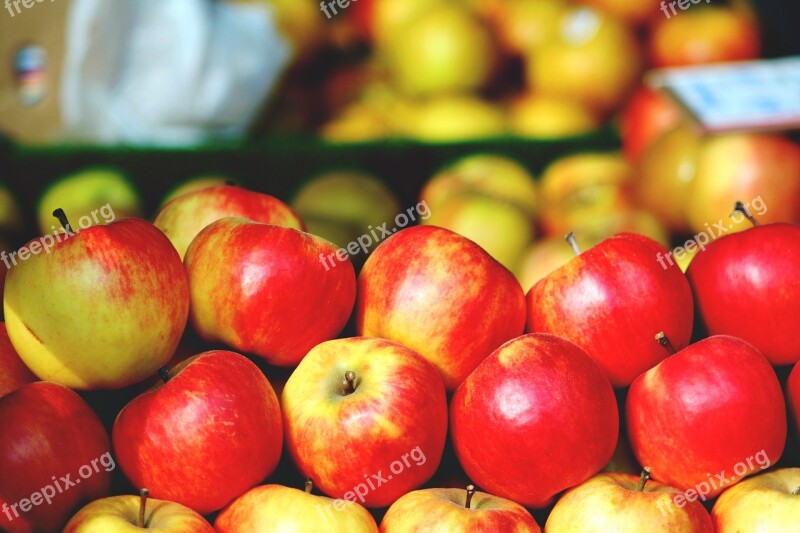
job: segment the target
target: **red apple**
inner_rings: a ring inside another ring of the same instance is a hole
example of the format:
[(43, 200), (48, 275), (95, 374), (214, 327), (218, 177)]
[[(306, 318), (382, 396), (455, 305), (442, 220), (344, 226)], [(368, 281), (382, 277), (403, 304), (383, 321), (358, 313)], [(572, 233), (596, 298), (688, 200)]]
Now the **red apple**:
[(528, 511), (520, 505), (507, 499), (476, 491), (470, 484), (466, 490), (460, 489), (432, 488), (414, 491), (406, 494), (399, 499), (389, 508), (380, 525), (380, 533), (395, 533), (445, 531), (449, 533), (513, 532), (518, 533), (541, 533), (541, 529)]
[(634, 163), (638, 162), (642, 155), (649, 146), (663, 134), (678, 124), (682, 115), (680, 108), (668, 96), (657, 90), (642, 85), (632, 96), (628, 102), (621, 116), (620, 127), (624, 153), (628, 160)]
[(0, 322), (0, 397), (16, 390), (26, 384), (38, 381), (38, 378), (32, 374), (19, 357), (9, 339), (7, 331), (4, 323)]
[(75, 389), (118, 389), (140, 382), (156, 372), (172, 355), (184, 330), (189, 310), (189, 288), (185, 269), (168, 239), (152, 224), (135, 218), (73, 230), (61, 212), (62, 228), (72, 230), (57, 237), (47, 234), (28, 243), (9, 272), (5, 284), (4, 305), (7, 331), (12, 344), (25, 364), (41, 379), (60, 383)]
[(280, 459), (283, 433), (278, 401), (268, 381), (255, 364), (239, 354), (218, 350), (203, 353), (187, 360), (164, 376), (168, 381), (137, 397), (122, 409), (113, 425), (112, 440), (122, 471), (135, 486), (147, 487), (155, 498), (178, 502), (204, 515), (220, 509), (272, 473)]
[(61, 385), (45, 382), (27, 384), (0, 399), (0, 420), (2, 424), (0, 435), (0, 529), (10, 533), (40, 531), (58, 531), (65, 523), (74, 509), (83, 502), (103, 497), (108, 494), (112, 470), (116, 466), (111, 455), (108, 436), (96, 414), (75, 392)]
[(191, 323), (205, 341), (221, 341), (240, 351), (256, 354), (275, 366), (295, 366), (314, 345), (339, 335), (350, 316), (355, 301), (356, 281), (354, 270), (347, 252), (316, 236), (293, 229), (236, 218), (225, 218), (209, 225), (197, 236), (186, 254), (185, 262), (189, 275), (191, 294)]
[(382, 337), (396, 341), (422, 354), (439, 369), (448, 390), (454, 390), (485, 357), (504, 342), (522, 333), (524, 329), (525, 311), (524, 295), (518, 282), (510, 272), (473, 242), (448, 230), (432, 226), (417, 226), (400, 231), (380, 244), (366, 262), (360, 274), (356, 318), (359, 335)]
[(580, 348), (567, 340), (548, 334), (530, 334), (513, 339), (491, 354), (457, 389), (451, 401), (451, 435), (458, 459), (471, 479), (487, 491), (529, 507), (545, 507), (561, 491), (581, 483), (601, 470), (613, 455), (618, 436), (619, 420), (617, 405), (612, 387), (600, 367)]
[(303, 475), (312, 479), (321, 490), (330, 496), (360, 503), (369, 507), (386, 507), (403, 494), (420, 486), (434, 474), (441, 458), (447, 433), (447, 405), (444, 386), (436, 368), (416, 352), (392, 341), (374, 338), (355, 337), (324, 342), (313, 348), (302, 361), (286, 383), (282, 396), (286, 446)]
[(615, 387), (627, 386), (641, 373), (651, 368), (668, 355), (653, 341), (653, 336), (663, 329), (680, 349), (689, 343), (692, 331), (693, 307), (691, 290), (685, 277), (676, 264), (664, 262), (668, 251), (654, 241), (641, 235), (624, 233), (604, 240), (535, 284), (527, 296), (529, 314), (528, 331), (553, 333), (575, 342), (599, 363)]
[(216, 533), (282, 533), (290, 531), (302, 532), (349, 533), (378, 533), (378, 528), (374, 519), (366, 509), (355, 502), (328, 498), (311, 494), (311, 480), (306, 482), (306, 491), (278, 485), (265, 485), (256, 487), (239, 497), (219, 514), (214, 524)]
[(103, 533), (107, 532), (122, 533), (140, 533), (144, 530), (154, 530), (164, 533), (214, 533), (214, 528), (198, 513), (180, 504), (162, 500), (148, 499), (148, 490), (142, 489), (140, 496), (122, 495), (95, 500), (84, 507), (70, 519), (62, 533)]
[(201, 230), (213, 222), (225, 217), (241, 217), (268, 224), (272, 224), (304, 230), (305, 226), (299, 215), (286, 204), (273, 196), (230, 185), (224, 185), (203, 189), (179, 196), (162, 207), (153, 223), (165, 233), (183, 259), (191, 242)]
[[(628, 434), (639, 463), (651, 467), (654, 479), (686, 491), (686, 501), (711, 498), (755, 471), (778, 461), (783, 451), (787, 433), (787, 420), (784, 399), (778, 379), (768, 360), (750, 344), (738, 338), (727, 336), (712, 336), (689, 346), (668, 358), (636, 379), (629, 389), (626, 406)], [(668, 345), (669, 339), (661, 338)]]
[(619, 473), (603, 473), (570, 490), (560, 498), (548, 517), (546, 527), (547, 533), (562, 533), (579, 531), (583, 533), (604, 533), (612, 531), (618, 533), (645, 531), (667, 531), (671, 533), (715, 533), (709, 514), (700, 502), (694, 501), (679, 507), (674, 507), (673, 499), (682, 496), (682, 492), (673, 487), (655, 482), (646, 482), (650, 475), (647, 469), (641, 476)]
[(800, 362), (794, 366), (794, 367), (790, 374), (787, 384), (786, 394), (788, 401), (790, 410), (794, 420), (796, 430), (800, 436)]
[(712, 510), (712, 516), (717, 533), (738, 533), (743, 532), (784, 533), (797, 532), (800, 513), (800, 468), (780, 468), (748, 479), (725, 491), (717, 500)]
[(800, 327), (800, 226), (779, 223), (754, 227), (745, 231), (724, 236), (707, 245), (705, 251), (698, 253), (689, 265), (687, 275), (693, 290), (698, 312), (711, 335), (730, 335), (738, 337), (753, 345), (775, 365), (789, 365), (800, 361), (800, 339), (796, 334)]

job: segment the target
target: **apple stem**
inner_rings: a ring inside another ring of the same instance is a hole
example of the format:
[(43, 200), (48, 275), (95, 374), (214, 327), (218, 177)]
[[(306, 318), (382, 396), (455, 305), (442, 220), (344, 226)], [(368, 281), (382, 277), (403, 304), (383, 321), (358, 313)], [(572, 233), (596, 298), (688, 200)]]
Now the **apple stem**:
[(758, 226), (761, 224), (757, 220), (749, 211), (741, 201), (736, 201), (733, 213), (738, 212), (742, 213), (753, 226)]
[(573, 232), (569, 232), (566, 236), (565, 239), (570, 245), (572, 248), (576, 256), (580, 255), (581, 251), (578, 245)]
[(72, 229), (68, 220), (66, 214), (62, 208), (56, 208), (51, 214), (58, 219), (63, 229), (68, 233), (72, 233)]
[(642, 492), (647, 482), (651, 476), (651, 467), (644, 467), (641, 473), (639, 483), (637, 489), (638, 492)]
[(351, 394), (355, 391), (355, 387), (354, 382), (356, 378), (355, 372), (349, 370), (344, 373), (344, 379), (342, 383), (342, 391), (344, 396)]
[(162, 366), (162, 367), (158, 369), (158, 375), (162, 380), (165, 384), (166, 383), (170, 380), (169, 370), (166, 366)]
[(470, 509), (471, 507), (471, 502), (474, 495), (476, 491), (474, 485), (471, 484), (466, 487), (466, 491), (465, 508)]
[(139, 491), (140, 497), (140, 504), (138, 520), (138, 527), (143, 528), (145, 527), (145, 515), (146, 503), (149, 493), (148, 489), (143, 488)]
[(677, 352), (674, 347), (671, 343), (669, 339), (663, 331), (655, 334), (655, 340), (671, 354), (669, 355), (673, 355)]
[(313, 482), (311, 478), (309, 478), (305, 480), (304, 485), (304, 490), (306, 494), (311, 494), (313, 487)]

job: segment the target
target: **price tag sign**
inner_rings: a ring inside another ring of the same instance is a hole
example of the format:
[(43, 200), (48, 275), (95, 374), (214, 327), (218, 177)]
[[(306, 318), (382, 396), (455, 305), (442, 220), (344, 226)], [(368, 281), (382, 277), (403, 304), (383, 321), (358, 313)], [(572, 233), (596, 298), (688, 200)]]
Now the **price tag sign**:
[(647, 74), (646, 82), (653, 87), (664, 90), (674, 97), (699, 124), (707, 132), (742, 131), (761, 131), (795, 129), (800, 128), (800, 56), (776, 59), (653, 70)]

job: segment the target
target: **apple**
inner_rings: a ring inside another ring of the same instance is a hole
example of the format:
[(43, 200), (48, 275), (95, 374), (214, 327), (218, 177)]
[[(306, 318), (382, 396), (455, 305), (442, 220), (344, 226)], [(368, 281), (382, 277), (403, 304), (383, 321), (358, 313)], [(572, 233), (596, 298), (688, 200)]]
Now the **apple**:
[(623, 473), (601, 473), (567, 492), (560, 498), (549, 515), (545, 528), (548, 533), (576, 532), (597, 533), (613, 531), (619, 533), (632, 533), (644, 530), (657, 531), (668, 531), (672, 533), (714, 533), (715, 529), (708, 513), (701, 503), (695, 500), (677, 508), (672, 501), (684, 493), (673, 487), (655, 482), (647, 482), (650, 474), (647, 468), (640, 477)]
[(525, 304), (522, 289), (513, 275), (475, 243), (446, 229), (433, 226), (417, 226), (404, 229), (382, 242), (366, 262), (359, 276), (356, 310), (356, 327), (359, 335), (381, 337), (396, 341), (420, 353), (438, 368), (448, 390), (454, 390), (486, 356), (506, 341), (522, 334), (525, 321)]
[(558, 30), (558, 21), (567, 8), (565, 0), (502, 0), (497, 3), (497, 8), (488, 10), (487, 16), (492, 24), (498, 39), (505, 49), (516, 55), (524, 55), (538, 49), (555, 38)]
[(718, 533), (732, 533), (748, 531), (759, 532), (787, 532), (797, 531), (800, 512), (800, 468), (783, 468), (763, 473), (745, 480), (722, 493), (714, 505), (711, 515)]
[(114, 462), (107, 433), (97, 415), (75, 392), (61, 385), (47, 382), (29, 383), (0, 399), (0, 417), (3, 427), (0, 440), (0, 529), (10, 533), (38, 531), (58, 531), (66, 522), (75, 507), (86, 501), (103, 497), (108, 494)]
[(267, 477), (275, 470), (281, 454), (283, 431), (277, 397), (266, 378), (254, 363), (234, 352), (216, 350), (201, 353), (185, 361), (170, 371), (162, 370), (163, 383), (135, 398), (120, 411), (113, 425), (112, 438), (115, 452), (122, 471), (134, 486), (147, 487), (154, 497), (182, 504), (201, 514), (206, 514), (220, 509)]
[(300, 218), (289, 206), (272, 196), (229, 185), (223, 185), (218, 187), (205, 188), (195, 192), (182, 195), (166, 204), (155, 217), (154, 224), (167, 236), (183, 259), (189, 245), (201, 230), (213, 222), (225, 217), (241, 217), (264, 223), (304, 230), (305, 226)]
[(448, 94), (427, 99), (418, 103), (413, 110), (403, 117), (398, 117), (396, 126), (402, 136), (428, 143), (448, 143), (497, 137), (505, 134), (507, 129), (506, 118), (499, 106), (474, 96)]
[(534, 241), (521, 257), (515, 272), (523, 290), (527, 293), (537, 282), (567, 263), (574, 257), (574, 252), (567, 246), (562, 238), (550, 237)]
[(160, 205), (162, 207), (172, 200), (180, 196), (208, 188), (234, 184), (229, 178), (213, 175), (201, 176), (189, 179), (172, 188), (164, 198)]
[[(654, 479), (685, 491), (686, 501), (713, 498), (723, 490), (756, 471), (778, 461), (783, 451), (787, 433), (787, 419), (783, 393), (776, 375), (768, 360), (750, 344), (736, 337), (718, 335), (704, 339), (676, 353), (637, 378), (630, 387), (626, 401), (627, 427), (633, 450), (640, 464), (651, 466)], [(671, 346), (668, 337), (659, 336), (666, 346)]]
[(332, 144), (355, 143), (386, 139), (396, 135), (385, 114), (371, 105), (361, 102), (355, 102), (347, 107), (336, 117), (321, 126), (318, 132), (321, 138)]
[(465, 489), (430, 488), (409, 492), (396, 501), (386, 512), (380, 526), (381, 533), (404, 533), (414, 531), (446, 531), (450, 533), (470, 533), (484, 531), (527, 533), (541, 533), (541, 529), (528, 511), (520, 505), (510, 500), (475, 490), (474, 486), (470, 485)]
[(613, 390), (602, 370), (585, 352), (571, 342), (553, 335), (537, 333), (525, 335), (509, 341), (491, 354), (455, 391), (450, 404), (450, 431), (456, 454), (467, 475), (489, 493), (512, 500), (527, 507), (541, 508), (547, 506), (558, 492), (581, 483), (601, 470), (613, 455), (619, 431), (619, 415)]
[(4, 184), (0, 184), (0, 235), (6, 235), (16, 233), (23, 229), (23, 216), (19, 208), (19, 203), (14, 194)]
[(438, 6), (446, 4), (449, 0), (360, 0), (351, 4), (352, 14), (357, 18), (361, 19), (359, 23), (378, 49), (383, 49), (399, 36), (402, 37), (405, 27), (411, 22)]
[(255, 487), (235, 500), (218, 515), (214, 525), (216, 533), (283, 533), (287, 531), (316, 531), (330, 533), (378, 533), (378, 528), (374, 519), (366, 509), (357, 503), (351, 501), (328, 498), (311, 494), (312, 482), (308, 480), (305, 491), (274, 484)]
[(586, 5), (609, 14), (615, 18), (619, 19), (631, 24), (641, 24), (652, 18), (661, 15), (659, 11), (659, 5), (662, 0), (639, 0), (635, 1), (625, 0), (578, 0), (578, 3)]
[[(681, 108), (668, 96), (661, 91), (644, 86), (640, 86), (629, 99), (622, 113), (620, 120), (620, 134), (622, 138), (623, 152), (631, 163), (638, 162), (647, 149), (662, 135), (679, 124), (682, 116)], [(627, 5), (637, 5), (632, 2)]]
[(752, 14), (736, 7), (704, 6), (690, 6), (689, 10), (672, 12), (675, 7), (667, 8), (664, 16), (659, 18), (652, 28), (649, 36), (648, 49), (649, 59), (652, 66), (658, 68), (758, 59), (760, 51), (760, 33), (757, 20)]
[(481, 88), (486, 84), (494, 69), (495, 57), (495, 44), (489, 31), (475, 15), (459, 4), (442, 2), (412, 18), (393, 35), (382, 49), (388, 70), (395, 84), (403, 93), (413, 96), (466, 92)]
[(620, 105), (625, 97), (634, 87), (640, 77), (642, 62), (638, 43), (633, 31), (623, 23), (590, 8), (574, 7), (565, 13), (558, 23), (558, 33), (556, 38), (534, 51), (527, 57), (526, 72), (529, 87), (538, 92), (574, 100), (601, 114), (611, 111)]
[(38, 378), (32, 374), (22, 361), (11, 343), (6, 328), (5, 323), (0, 322), (0, 397), (12, 392), (29, 383), (38, 381)]
[(356, 277), (347, 253), (356, 253), (358, 248), (339, 249), (322, 238), (290, 228), (256, 222), (240, 218), (224, 218), (211, 224), (201, 231), (187, 251), (185, 262), (189, 275), (191, 294), (191, 323), (202, 338), (209, 342), (220, 341), (240, 351), (256, 354), (275, 366), (295, 366), (312, 347), (339, 334), (350, 317), (356, 297)]
[[(52, 213), (57, 209), (63, 209), (69, 219), (80, 223), (81, 229), (101, 223), (96, 218), (93, 222), (88, 216), (92, 211), (107, 204), (111, 205), (116, 218), (137, 217), (142, 214), (142, 204), (139, 194), (131, 181), (116, 169), (103, 167), (90, 167), (64, 177), (50, 185), (40, 197), (37, 208), (39, 230), (43, 234), (50, 234), (59, 227), (55, 225)], [(81, 222), (84, 218), (88, 220), (86, 226)]]
[(144, 530), (154, 529), (166, 533), (214, 533), (214, 529), (204, 518), (194, 511), (178, 503), (154, 499), (148, 499), (149, 491), (142, 489), (139, 496), (129, 495), (122, 495), (103, 498), (89, 503), (70, 519), (62, 533), (106, 533), (110, 531), (117, 533), (135, 533)]
[(689, 344), (693, 322), (693, 305), (691, 289), (685, 276), (674, 263), (659, 262), (668, 252), (652, 239), (636, 234), (624, 233), (607, 239), (581, 254), (534, 285), (528, 293), (528, 331), (559, 335), (576, 343), (599, 363), (615, 387), (626, 387), (641, 373), (653, 367), (666, 357), (667, 353), (651, 339), (660, 331), (665, 331), (679, 349)]
[(800, 362), (793, 367), (787, 382), (786, 394), (788, 401), (790, 410), (795, 422), (795, 428), (798, 434), (800, 434)]
[(686, 273), (694, 294), (697, 310), (710, 335), (731, 335), (743, 339), (755, 347), (775, 365), (789, 365), (800, 361), (800, 341), (794, 333), (800, 326), (800, 226), (777, 223), (757, 226), (741, 232), (723, 236), (711, 242), (692, 261)]
[(592, 111), (579, 102), (557, 96), (529, 93), (519, 96), (512, 100), (508, 108), (510, 129), (515, 134), (522, 137), (541, 139), (552, 139), (582, 135), (595, 130), (599, 127), (599, 121)]
[(300, 363), (287, 382), (282, 393), (282, 406), (287, 448), (301, 472), (329, 496), (360, 503), (368, 507), (387, 507), (402, 495), (426, 482), (436, 470), (443, 452), (447, 429), (447, 402), (443, 383), (435, 367), (413, 350), (389, 340), (374, 338), (355, 337), (324, 342), (313, 348)]
[[(140, 382), (152, 374), (170, 358), (185, 328), (189, 309), (189, 288), (186, 272), (176, 252), (165, 236), (154, 226), (142, 220), (130, 218), (107, 224), (61, 234), (56, 238), (48, 234), (29, 243), (25, 248), (31, 254), (21, 255), (7, 275), (4, 294), (4, 311), (9, 338), (22, 360), (39, 378), (79, 389), (117, 389)], [(70, 227), (63, 213), (59, 211), (62, 227)]]
[[(761, 223), (782, 222), (800, 223), (800, 146), (780, 135), (758, 133), (723, 134), (709, 139), (701, 147), (698, 156), (696, 176), (687, 190), (686, 214), (692, 230), (696, 233), (707, 230), (716, 222), (727, 221), (733, 204), (738, 200), (749, 202), (757, 198), (762, 202), (764, 210), (758, 213)], [(742, 219), (718, 231), (740, 231), (751, 225)]]

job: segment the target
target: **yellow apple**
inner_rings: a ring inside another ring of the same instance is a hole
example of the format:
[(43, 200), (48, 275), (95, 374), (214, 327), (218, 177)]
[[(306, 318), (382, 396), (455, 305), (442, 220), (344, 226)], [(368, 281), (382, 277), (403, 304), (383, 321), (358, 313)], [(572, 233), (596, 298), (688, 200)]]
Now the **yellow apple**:
[(556, 37), (559, 18), (568, 10), (565, 0), (507, 0), (495, 9), (492, 17), (500, 42), (511, 52), (522, 55), (534, 52)]
[(502, 135), (506, 132), (506, 116), (500, 108), (475, 96), (459, 95), (446, 95), (432, 98), (419, 103), (413, 111), (407, 114), (407, 120), (400, 126), (402, 134), (413, 139), (433, 143), (442, 143), (457, 142), (495, 137)]
[(523, 137), (540, 138), (557, 138), (581, 135), (592, 131), (598, 128), (599, 122), (590, 110), (578, 102), (556, 96), (549, 96), (530, 93), (512, 100), (508, 108), (510, 129), (514, 133)]
[(234, 181), (228, 178), (219, 176), (200, 176), (188, 180), (171, 189), (161, 202), (161, 206), (178, 197), (189, 193), (208, 188), (234, 183)]
[(382, 112), (362, 102), (357, 102), (348, 106), (336, 117), (321, 126), (319, 132), (322, 138), (334, 143), (347, 143), (371, 141), (388, 138), (394, 134), (389, 121)]
[(800, 468), (781, 468), (746, 479), (729, 488), (720, 495), (712, 510), (711, 516), (718, 533), (735, 533), (742, 532), (765, 533), (797, 533), (800, 529)]
[(533, 242), (522, 256), (514, 271), (526, 295), (532, 286), (545, 277), (574, 258), (575, 254), (568, 244), (561, 237), (550, 237)]
[(373, 41), (378, 48), (384, 47), (411, 21), (428, 12), (434, 7), (448, 3), (451, 0), (371, 0), (370, 31)]

